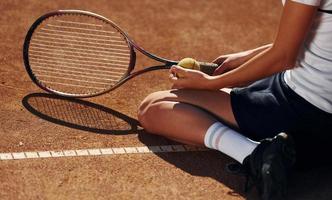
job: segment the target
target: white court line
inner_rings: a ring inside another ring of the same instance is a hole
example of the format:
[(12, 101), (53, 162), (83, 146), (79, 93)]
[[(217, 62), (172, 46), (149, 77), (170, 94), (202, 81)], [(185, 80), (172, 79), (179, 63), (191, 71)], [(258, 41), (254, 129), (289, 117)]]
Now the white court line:
[(186, 145), (163, 145), (159, 146), (151, 146), (129, 147), (105, 148), (86, 149), (68, 150), (55, 150), (57, 151), (52, 150), (48, 151), (22, 152), (16, 152), (0, 153), (0, 160), (16, 160), (29, 159), (50, 158), (67, 157), (90, 156), (100, 156), (125, 154), (132, 154), (155, 153), (160, 153), (181, 152), (204, 151), (209, 150), (206, 148), (197, 147)]

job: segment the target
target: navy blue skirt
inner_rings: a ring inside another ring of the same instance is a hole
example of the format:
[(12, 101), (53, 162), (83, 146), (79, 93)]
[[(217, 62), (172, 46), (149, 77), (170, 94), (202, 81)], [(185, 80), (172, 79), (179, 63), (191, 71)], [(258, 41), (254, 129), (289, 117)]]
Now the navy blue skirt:
[(330, 136), (332, 133), (332, 114), (325, 112), (308, 102), (292, 90), (285, 82), (283, 78), (283, 72), (270, 77), (257, 81), (250, 85), (242, 88), (234, 88), (231, 92), (231, 102), (233, 111), (241, 133), (254, 140), (261, 140), (261, 139), (273, 137), (281, 132), (285, 132), (289, 134), (317, 136)]

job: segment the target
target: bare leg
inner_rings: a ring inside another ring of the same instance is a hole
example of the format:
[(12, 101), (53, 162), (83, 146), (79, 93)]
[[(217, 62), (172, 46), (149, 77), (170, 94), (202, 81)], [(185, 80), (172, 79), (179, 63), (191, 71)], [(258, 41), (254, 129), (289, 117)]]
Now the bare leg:
[(154, 133), (182, 142), (189, 144), (202, 145), (204, 144), (204, 136), (206, 131), (216, 120), (213, 116), (208, 114), (200, 109), (188, 104), (168, 101), (162, 101), (151, 104), (147, 110), (144, 120), (141, 119), (142, 126), (150, 133)]
[(219, 120), (223, 120), (231, 126), (237, 127), (230, 103), (230, 97), (228, 93), (221, 91), (186, 90), (171, 90), (169, 91), (163, 91), (150, 94), (142, 103), (139, 110), (138, 117), (141, 124), (148, 132), (161, 135), (185, 143), (190, 144), (203, 145), (206, 131), (213, 123)]
[(219, 91), (171, 90), (173, 91), (164, 91), (151, 94), (142, 102), (138, 115), (141, 125), (149, 132), (165, 136), (188, 144), (205, 145), (210, 148), (216, 149), (240, 162), (249, 173), (257, 185), (263, 199), (270, 199), (275, 196), (278, 199), (284, 199), (284, 195), (286, 190), (287, 172), (294, 162), (294, 151), (291, 142), (284, 136), (280, 135), (272, 140), (267, 140), (262, 143), (257, 143), (250, 140), (241, 134), (216, 121), (221, 120), (236, 128), (237, 126), (231, 107), (229, 94)]

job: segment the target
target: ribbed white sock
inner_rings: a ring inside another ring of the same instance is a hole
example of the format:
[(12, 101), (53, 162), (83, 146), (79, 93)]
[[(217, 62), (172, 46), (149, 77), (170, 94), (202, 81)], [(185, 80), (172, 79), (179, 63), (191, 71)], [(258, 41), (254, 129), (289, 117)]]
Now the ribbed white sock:
[(206, 133), (204, 140), (206, 147), (214, 149), (219, 151), (231, 157), (241, 163), (242, 163), (245, 158), (252, 153), (259, 143), (251, 140), (223, 124), (219, 122), (216, 122), (209, 127)]

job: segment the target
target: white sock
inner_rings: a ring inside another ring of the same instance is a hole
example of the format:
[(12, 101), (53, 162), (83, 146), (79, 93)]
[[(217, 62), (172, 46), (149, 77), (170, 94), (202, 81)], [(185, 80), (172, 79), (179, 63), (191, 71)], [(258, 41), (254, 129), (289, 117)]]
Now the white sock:
[(260, 142), (255, 142), (219, 122), (216, 122), (210, 126), (207, 131), (204, 140), (206, 147), (217, 150), (227, 155), (241, 163), (242, 163), (245, 158), (252, 153), (259, 143)]

